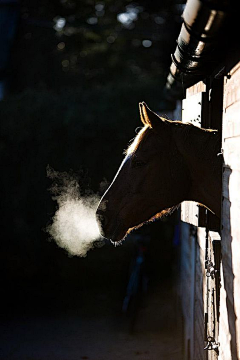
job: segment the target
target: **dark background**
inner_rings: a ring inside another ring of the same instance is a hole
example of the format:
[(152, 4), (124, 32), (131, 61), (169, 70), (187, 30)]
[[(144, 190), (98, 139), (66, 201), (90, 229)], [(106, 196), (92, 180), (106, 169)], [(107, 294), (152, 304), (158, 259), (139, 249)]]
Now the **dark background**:
[[(98, 295), (104, 291), (109, 294), (113, 309), (119, 312), (119, 305), (125, 292), (129, 266), (134, 249), (132, 241), (127, 241), (121, 246), (116, 248), (108, 242), (101, 248), (96, 247), (89, 251), (86, 258), (70, 257), (51, 240), (45, 230), (56, 210), (56, 204), (52, 199), (49, 189), (52, 184), (45, 173), (48, 165), (57, 171), (72, 173), (78, 176), (83, 193), (90, 190), (100, 195), (112, 179), (123, 157), (122, 153), (128, 143), (135, 135), (135, 129), (141, 125), (138, 113), (138, 101), (144, 101), (155, 111), (163, 111), (172, 106), (163, 98), (163, 89), (171, 61), (170, 55), (174, 50), (181, 23), (182, 5), (173, 0), (157, 1), (130, 1), (112, 0), (95, 2), (91, 0), (59, 0), (45, 1), (27, 0), (22, 2), (0, 1), (0, 21), (1, 33), (0, 82), (3, 89), (1, 96), (0, 109), (1, 186), (2, 190), (1, 205), (1, 291), (4, 304), (1, 308), (2, 314), (12, 313), (68, 311), (89, 305), (104, 309), (107, 300)], [(154, 222), (146, 228), (152, 237), (147, 261), (151, 285), (171, 279), (174, 269), (176, 251), (173, 241), (177, 213), (162, 222)], [(118, 21), (118, 14), (127, 13), (128, 22), (124, 24)], [(65, 26), (59, 27), (59, 18), (64, 18)]]

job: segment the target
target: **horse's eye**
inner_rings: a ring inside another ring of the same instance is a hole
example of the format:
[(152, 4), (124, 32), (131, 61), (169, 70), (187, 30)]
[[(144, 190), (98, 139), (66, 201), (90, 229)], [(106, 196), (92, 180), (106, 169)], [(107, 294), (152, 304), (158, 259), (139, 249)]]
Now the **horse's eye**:
[(133, 168), (140, 167), (146, 164), (144, 161), (136, 159), (135, 158), (132, 162), (132, 166)]

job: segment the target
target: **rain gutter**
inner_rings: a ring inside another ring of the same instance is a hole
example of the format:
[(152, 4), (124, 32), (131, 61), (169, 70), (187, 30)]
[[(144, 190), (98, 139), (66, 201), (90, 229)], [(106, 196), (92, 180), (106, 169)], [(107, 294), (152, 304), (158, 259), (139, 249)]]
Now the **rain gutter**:
[(188, 0), (182, 15), (183, 23), (177, 41), (177, 46), (175, 52), (171, 55), (172, 61), (165, 88), (167, 96), (173, 98), (183, 98), (185, 89), (193, 85), (207, 76), (212, 70), (216, 64), (219, 58), (219, 50), (221, 53), (221, 40), (223, 36), (223, 29), (228, 13), (230, 1), (226, 0)]

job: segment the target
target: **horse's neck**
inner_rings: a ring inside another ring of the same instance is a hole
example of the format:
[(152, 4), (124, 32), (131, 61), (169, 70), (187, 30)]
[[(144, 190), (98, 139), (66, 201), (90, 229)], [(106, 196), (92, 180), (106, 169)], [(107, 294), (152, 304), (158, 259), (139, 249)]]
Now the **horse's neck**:
[(189, 170), (192, 185), (189, 191), (189, 200), (195, 201), (201, 203), (213, 211), (216, 215), (220, 217), (221, 205), (221, 169), (222, 163), (221, 156), (218, 156), (220, 145), (218, 132), (211, 132), (200, 129), (190, 125), (186, 125), (186, 128), (182, 128), (182, 131), (175, 131), (175, 139), (178, 149), (184, 158), (184, 160)]

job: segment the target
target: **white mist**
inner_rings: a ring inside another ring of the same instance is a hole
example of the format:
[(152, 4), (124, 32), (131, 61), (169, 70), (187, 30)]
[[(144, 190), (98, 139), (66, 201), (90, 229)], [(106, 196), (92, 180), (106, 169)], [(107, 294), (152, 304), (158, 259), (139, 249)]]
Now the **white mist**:
[(95, 214), (100, 198), (94, 195), (81, 196), (77, 180), (65, 173), (61, 174), (49, 168), (48, 167), (47, 172), (48, 177), (60, 180), (62, 184), (53, 186), (50, 190), (55, 194), (53, 200), (57, 201), (58, 207), (52, 219), (52, 224), (47, 227), (47, 231), (55, 241), (58, 246), (66, 250), (70, 255), (74, 255), (82, 257), (86, 256), (87, 252), (94, 246), (94, 241), (101, 240)]

